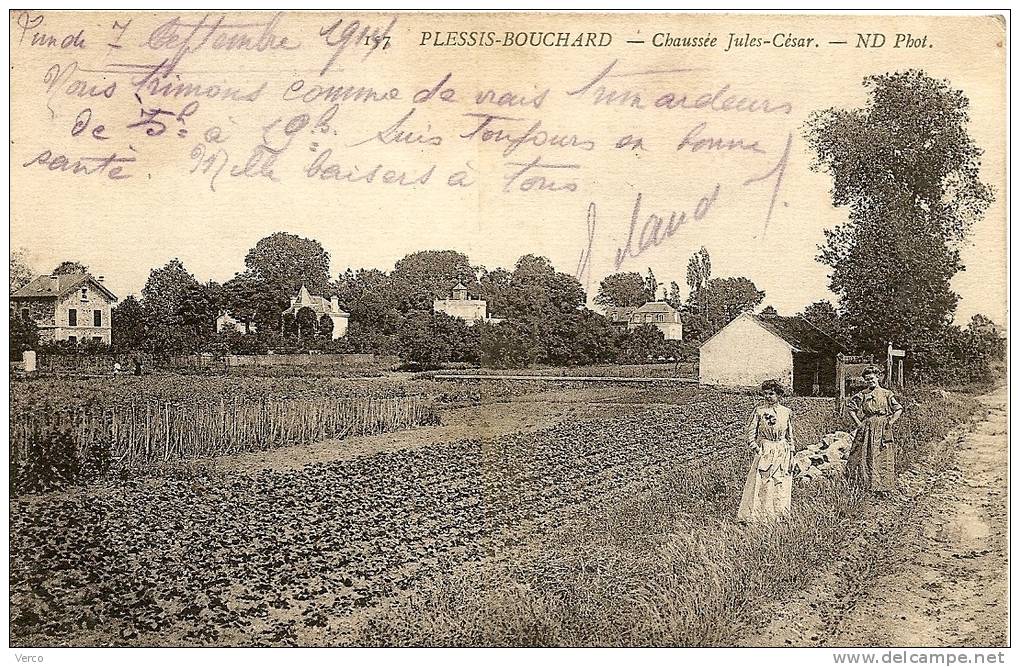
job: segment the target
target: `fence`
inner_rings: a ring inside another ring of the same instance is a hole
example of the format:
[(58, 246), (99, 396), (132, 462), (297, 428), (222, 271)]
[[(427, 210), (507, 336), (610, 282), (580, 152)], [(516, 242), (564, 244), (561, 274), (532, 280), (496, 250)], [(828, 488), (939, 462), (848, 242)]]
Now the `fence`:
[(196, 354), (174, 356), (161, 362), (161, 365), (173, 369), (189, 369), (210, 368), (222, 370), (226, 370), (228, 366), (223, 356), (204, 355)]
[(121, 465), (142, 464), (245, 452), (351, 436), (384, 433), (438, 422), (438, 415), (431, 401), (421, 396), (391, 398), (315, 399), (266, 400), (261, 402), (224, 400), (206, 404), (144, 403), (94, 409), (33, 410), (12, 415), (10, 423), (11, 476), (30, 464), (32, 457), (45, 455), (46, 443), (62, 438), (73, 438), (75, 454), (86, 468), (91, 462), (87, 460), (99, 452)]
[[(864, 384), (859, 375), (868, 367), (877, 366), (873, 355), (861, 356), (853, 356), (838, 354), (836, 368), (837, 396), (835, 407), (837, 414), (843, 415), (846, 405), (848, 381), (853, 383), (853, 390), (863, 388)], [(890, 341), (888, 345), (884, 377), (887, 388), (904, 388), (904, 363), (905, 351), (896, 349)]]
[(395, 356), (367, 354), (278, 354), (256, 355), (225, 355), (219, 356), (192, 354), (172, 357), (169, 366), (180, 368), (222, 368), (260, 366), (359, 366), (364, 365), (393, 366), (399, 363), (399, 358)]
[(227, 364), (232, 367), (237, 366), (315, 365), (329, 365), (350, 366), (376, 364), (384, 365), (398, 363), (399, 359), (395, 357), (377, 356), (373, 354), (276, 354), (272, 355), (230, 355), (225, 357)]
[(133, 372), (135, 359), (139, 361), (145, 371), (150, 371), (153, 366), (153, 358), (151, 354), (145, 353), (121, 354), (60, 354), (38, 353), (36, 361), (36, 369), (41, 372), (50, 373), (61, 373), (95, 375), (112, 375), (116, 361), (121, 364), (122, 372), (128, 374)]

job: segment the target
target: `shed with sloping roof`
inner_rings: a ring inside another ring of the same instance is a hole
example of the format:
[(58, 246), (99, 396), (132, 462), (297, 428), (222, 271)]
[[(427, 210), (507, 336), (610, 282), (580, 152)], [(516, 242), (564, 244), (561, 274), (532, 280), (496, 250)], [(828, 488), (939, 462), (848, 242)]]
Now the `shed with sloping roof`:
[(701, 345), (699, 349), (699, 380), (702, 384), (737, 387), (755, 387), (768, 379), (776, 379), (799, 395), (834, 396), (836, 391), (836, 355), (847, 352), (838, 342), (801, 317), (764, 316), (746, 310)]

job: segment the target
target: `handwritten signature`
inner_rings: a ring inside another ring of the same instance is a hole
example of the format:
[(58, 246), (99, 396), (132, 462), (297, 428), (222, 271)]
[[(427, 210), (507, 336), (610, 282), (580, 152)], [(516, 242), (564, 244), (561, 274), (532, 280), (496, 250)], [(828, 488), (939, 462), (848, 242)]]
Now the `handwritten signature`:
[[(656, 247), (674, 236), (684, 225), (704, 220), (719, 199), (722, 189), (722, 183), (716, 183), (710, 191), (700, 197), (692, 208), (672, 210), (668, 213), (642, 213), (643, 194), (639, 192), (636, 197), (631, 215), (626, 243), (615, 250), (614, 266), (617, 271), (629, 260), (639, 257), (650, 248)], [(741, 185), (746, 187), (771, 180), (772, 186), (769, 202), (762, 227), (761, 236), (765, 235), (772, 220), (787, 166), (793, 137), (791, 132), (787, 138), (783, 153), (776, 163), (764, 174), (746, 179)], [(590, 232), (585, 249), (582, 253), (583, 266), (587, 267), (590, 258), (593, 232)], [(588, 207), (589, 229), (594, 230), (594, 203)]]
[(717, 182), (713, 189), (698, 200), (690, 217), (687, 210), (672, 210), (668, 215), (652, 213), (648, 215), (641, 227), (636, 246), (634, 236), (641, 217), (642, 193), (637, 194), (631, 217), (627, 241), (624, 247), (616, 250), (614, 267), (618, 271), (628, 258), (637, 258), (649, 248), (657, 246), (674, 235), (682, 226), (692, 221), (701, 221), (706, 217), (717, 200), (722, 186)]

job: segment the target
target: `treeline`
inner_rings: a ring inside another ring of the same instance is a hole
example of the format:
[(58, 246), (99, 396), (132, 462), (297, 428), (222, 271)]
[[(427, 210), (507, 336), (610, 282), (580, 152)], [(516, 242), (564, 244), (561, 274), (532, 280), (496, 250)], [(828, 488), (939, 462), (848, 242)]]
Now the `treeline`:
[[(586, 308), (586, 294), (577, 279), (559, 271), (544, 257), (525, 255), (511, 269), (474, 266), (465, 254), (450, 250), (417, 251), (404, 257), (388, 272), (377, 269), (348, 269), (331, 279), (330, 256), (318, 241), (279, 231), (259, 241), (245, 256), (245, 270), (224, 283), (199, 281), (178, 258), (151, 270), (140, 297), (128, 296), (115, 306), (112, 317), (114, 351), (144, 350), (163, 357), (200, 352), (254, 354), (318, 351), (322, 352), (396, 354), (413, 366), (431, 368), (451, 361), (498, 367), (520, 367), (534, 364), (571, 365), (675, 359), (695, 352), (678, 341), (666, 341), (658, 328), (648, 325), (629, 330), (614, 329), (604, 316)], [(312, 295), (337, 298), (339, 306), (350, 315), (346, 336), (335, 340), (331, 336), (332, 322), (326, 317), (317, 320), (304, 309), (296, 317), (282, 314), (303, 285)], [(459, 282), (466, 286), (470, 297), (487, 301), (489, 315), (502, 321), (469, 323), (432, 310), (434, 299), (451, 297), (451, 288)], [(32, 322), (23, 322), (12, 314), (12, 354), (28, 348), (84, 352), (98, 351), (96, 344), (40, 343)], [(621, 273), (602, 282), (599, 303), (614, 305), (638, 305), (654, 298), (659, 286), (650, 273), (646, 299), (615, 299), (612, 284), (628, 278)], [(12, 291), (33, 277), (22, 257), (12, 254)], [(228, 330), (216, 333), (216, 318), (226, 311), (251, 332)], [(89, 269), (75, 262), (64, 262), (70, 273)]]
[[(688, 261), (685, 296), (676, 281), (661, 285), (650, 268), (645, 276), (632, 272), (612, 274), (601, 281), (594, 302), (604, 308), (636, 308), (650, 301), (664, 301), (681, 313), (685, 341), (667, 340), (654, 325), (614, 327), (608, 318), (585, 307), (586, 294), (575, 277), (557, 271), (546, 258), (527, 254), (511, 270), (472, 265), (465, 254), (451, 250), (418, 251), (404, 257), (388, 272), (377, 269), (349, 269), (331, 279), (329, 255), (319, 242), (279, 231), (259, 241), (245, 256), (245, 270), (224, 283), (198, 281), (177, 258), (151, 271), (139, 299), (129, 295), (113, 308), (113, 351), (143, 350), (162, 358), (195, 352), (252, 354), (308, 352), (397, 354), (407, 365), (430, 369), (452, 361), (507, 369), (532, 365), (581, 365), (695, 358), (697, 346), (746, 309), (777, 315), (772, 306), (761, 307), (766, 295), (745, 277), (713, 277), (711, 256), (703, 247)], [(829, 258), (837, 243), (853, 243), (852, 238), (832, 235), (821, 259), (834, 263), (832, 287), (839, 297), (838, 306), (824, 300), (812, 303), (798, 314), (857, 354), (871, 353), (881, 360), (889, 341), (905, 349), (914, 380), (951, 384), (988, 379), (991, 365), (1005, 356), (1005, 339), (989, 318), (976, 314), (965, 327), (949, 323), (957, 295), (927, 301), (890, 297), (902, 283), (915, 292), (935, 293), (947, 284), (944, 273), (934, 287), (923, 284), (924, 274), (905, 275), (892, 270), (897, 256), (889, 252), (873, 259), (871, 267), (847, 267)], [(42, 343), (34, 322), (21, 319), (12, 309), (10, 344), (15, 359), (25, 349), (86, 353), (106, 351), (94, 341)], [(332, 321), (303, 309), (296, 317), (282, 314), (303, 285), (315, 296), (334, 297), (350, 316), (346, 336), (333, 340)], [(469, 323), (433, 310), (433, 300), (447, 297), (456, 283), (465, 285), (471, 298), (486, 300), (489, 315), (502, 321)], [(11, 253), (11, 292), (34, 277), (22, 254)], [(216, 333), (216, 318), (225, 311), (251, 330), (246, 335), (232, 329)], [(65, 261), (52, 273), (77, 273), (89, 270), (79, 262)]]

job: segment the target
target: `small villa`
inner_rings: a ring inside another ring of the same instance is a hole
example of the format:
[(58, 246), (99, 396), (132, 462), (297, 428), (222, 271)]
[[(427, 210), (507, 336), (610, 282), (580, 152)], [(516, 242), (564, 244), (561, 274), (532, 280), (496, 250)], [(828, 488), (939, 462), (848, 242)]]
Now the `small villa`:
[(665, 340), (683, 340), (683, 327), (679, 312), (665, 301), (652, 301), (639, 306), (607, 308), (606, 316), (612, 326), (619, 331), (632, 330), (646, 324), (654, 326), (663, 333)]
[(349, 314), (341, 309), (336, 295), (329, 297), (311, 295), (303, 284), (297, 295), (291, 298), (289, 307), (281, 313), (281, 315), (299, 317), (304, 313), (313, 314), (318, 322), (325, 327), (331, 327), (331, 338), (334, 340), (345, 336), (348, 328)]

